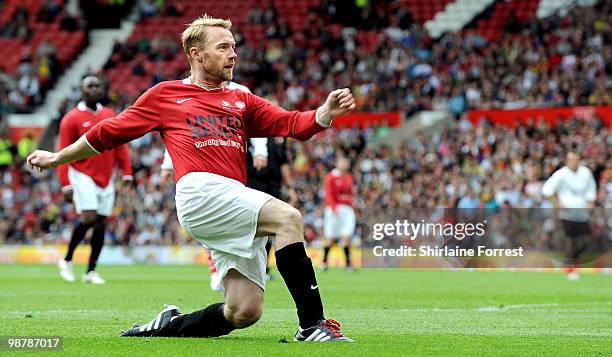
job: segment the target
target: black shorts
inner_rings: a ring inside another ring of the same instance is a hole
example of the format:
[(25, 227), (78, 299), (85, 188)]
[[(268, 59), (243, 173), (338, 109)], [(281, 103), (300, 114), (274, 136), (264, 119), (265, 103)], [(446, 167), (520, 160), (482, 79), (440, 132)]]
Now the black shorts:
[(590, 235), (591, 233), (590, 225), (588, 221), (582, 222), (571, 221), (562, 219), (561, 221), (565, 232), (566, 236), (570, 238), (573, 238), (585, 235)]

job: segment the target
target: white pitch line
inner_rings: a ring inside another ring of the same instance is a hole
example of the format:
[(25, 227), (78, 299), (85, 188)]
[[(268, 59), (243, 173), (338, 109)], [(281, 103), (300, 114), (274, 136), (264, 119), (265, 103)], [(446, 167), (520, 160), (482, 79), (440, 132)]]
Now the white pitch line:
[[(579, 312), (585, 310), (577, 309), (567, 309), (563, 307), (580, 306), (595, 306), (612, 305), (612, 301), (603, 301), (601, 302), (586, 302), (564, 303), (547, 303), (525, 304), (517, 304), (498, 306), (487, 306), (475, 308), (402, 308), (370, 309), (354, 308), (356, 309), (334, 308), (329, 310), (336, 311), (352, 311), (357, 310), (365, 312), (395, 312), (393, 313), (402, 312), (432, 313), (439, 312), (445, 313), (448, 312), (499, 312), (509, 310), (518, 310), (523, 309), (527, 310), (546, 309), (552, 307), (557, 307), (556, 311), (574, 311)], [(266, 311), (284, 311), (282, 312), (296, 311), (293, 309), (277, 309), (266, 309)]]
[[(477, 308), (407, 308), (367, 309), (360, 309), (362, 308), (350, 309), (343, 308), (335, 309), (330, 309), (336, 312), (351, 312), (357, 310), (364, 312), (379, 313), (389, 312), (396, 313), (434, 313), (438, 312), (442, 313), (455, 312), (463, 313), (468, 312), (501, 312), (511, 310), (529, 310), (555, 308), (555, 311), (579, 312), (586, 311), (596, 312), (599, 310), (587, 310), (572, 308), (568, 307), (585, 306), (612, 306), (612, 301), (604, 301), (602, 302), (585, 302), (563, 303), (518, 304), (499, 306), (488, 306)], [(19, 316), (31, 313), (40, 315), (55, 314), (110, 314), (115, 313), (119, 314), (132, 313), (136, 314), (143, 313), (143, 309), (85, 309), (69, 310), (58, 309), (54, 310), (4, 311), (3, 315)], [(282, 312), (294, 312), (296, 309), (269, 308), (264, 310), (267, 313)]]
[(476, 309), (480, 312), (496, 312), (512, 310), (520, 309), (524, 309), (529, 310), (546, 308), (553, 307), (576, 306), (587, 306), (608, 305), (612, 305), (612, 300), (607, 302), (587, 302), (565, 303), (551, 303), (529, 304), (518, 304), (498, 306), (488, 306)]

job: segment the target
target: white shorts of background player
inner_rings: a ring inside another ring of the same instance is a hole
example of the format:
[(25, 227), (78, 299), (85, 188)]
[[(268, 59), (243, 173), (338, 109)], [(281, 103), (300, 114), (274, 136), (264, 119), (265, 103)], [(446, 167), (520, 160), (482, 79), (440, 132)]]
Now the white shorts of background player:
[(70, 166), (68, 170), (68, 178), (73, 191), (73, 200), (77, 213), (90, 210), (95, 211), (100, 215), (109, 217), (112, 213), (114, 203), (115, 195), (114, 178), (110, 180), (106, 187), (101, 187), (97, 185), (91, 177), (77, 170)]
[(335, 214), (330, 207), (325, 207), (324, 214), (324, 232), (325, 238), (331, 239), (332, 238), (348, 237), (352, 238), (355, 228), (356, 221), (354, 209), (351, 206), (342, 204), (337, 204)]

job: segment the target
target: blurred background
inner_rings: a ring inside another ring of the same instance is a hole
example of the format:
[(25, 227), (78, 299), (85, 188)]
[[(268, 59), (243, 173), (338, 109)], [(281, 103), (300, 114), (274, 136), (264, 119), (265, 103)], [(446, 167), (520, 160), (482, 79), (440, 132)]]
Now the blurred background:
[[(161, 81), (186, 78), (189, 68), (178, 37), (185, 25), (204, 13), (232, 20), (238, 56), (233, 80), (287, 109), (307, 110), (316, 108), (333, 88), (350, 87), (357, 99), (358, 111), (335, 121), (334, 127), (308, 142), (288, 141), (291, 168), (313, 260), (318, 261), (323, 222), (323, 177), (332, 168), (335, 155), (341, 151), (350, 158), (355, 185), (355, 206), (360, 226), (364, 211), (389, 212), (399, 208), (475, 207), (551, 208), (540, 194), (542, 183), (563, 165), (567, 150), (576, 149), (597, 180), (596, 207), (612, 208), (612, 0), (407, 0), (387, 1), (251, 0), (225, 1), (189, 0), (0, 0), (0, 262), (56, 262), (62, 255), (78, 217), (72, 204), (63, 202), (60, 187), (52, 171), (35, 177), (23, 168), (23, 159), (35, 148), (55, 148), (59, 120), (80, 101), (80, 79), (87, 74), (99, 74), (107, 89), (102, 103), (120, 112), (150, 87)], [(160, 192), (159, 177), (164, 146), (158, 134), (151, 134), (129, 143), (135, 172), (135, 185), (118, 193), (100, 263), (207, 263), (206, 257), (197, 241), (182, 232), (175, 213), (173, 185)], [(86, 262), (89, 247), (82, 244), (74, 260)], [(332, 255), (331, 263), (342, 263), (341, 255)], [(611, 226), (609, 214), (600, 224)], [(612, 237), (603, 237), (609, 249)], [(361, 240), (358, 228), (354, 242)]]

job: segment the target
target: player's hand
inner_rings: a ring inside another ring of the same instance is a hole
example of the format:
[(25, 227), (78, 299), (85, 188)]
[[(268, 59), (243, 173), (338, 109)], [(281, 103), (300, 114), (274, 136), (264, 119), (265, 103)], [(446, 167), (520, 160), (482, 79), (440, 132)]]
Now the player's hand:
[(73, 203), (73, 190), (69, 187), (67, 187), (62, 189), (63, 197), (64, 201), (68, 203)]
[(26, 161), (29, 168), (32, 169), (37, 168), (40, 172), (44, 169), (51, 168), (59, 166), (58, 165), (57, 153), (41, 150), (36, 150), (27, 157)]
[(120, 186), (120, 192), (125, 194), (130, 188), (133, 184), (133, 178), (130, 176), (126, 176), (122, 178)]
[(258, 155), (253, 157), (253, 167), (257, 170), (255, 171), (259, 171), (267, 167), (268, 162), (267, 161), (267, 157), (262, 155)]
[(325, 123), (330, 123), (333, 117), (348, 113), (356, 108), (355, 100), (349, 88), (344, 88), (342, 89), (336, 89), (329, 94), (324, 105), (318, 108), (319, 118)]

